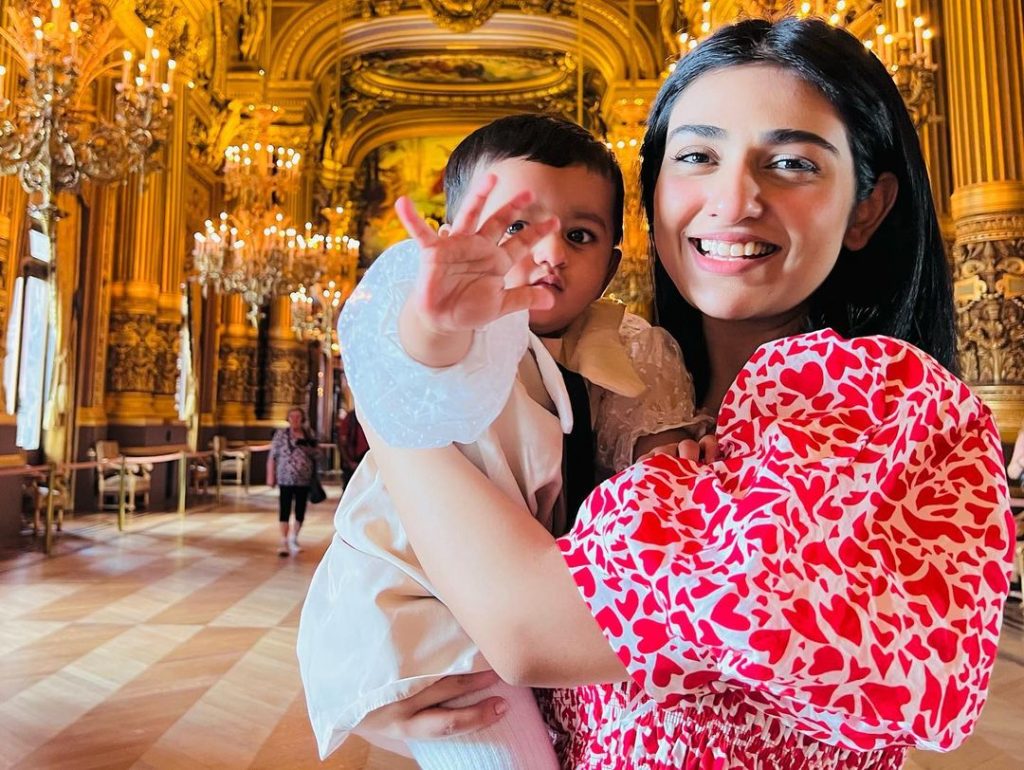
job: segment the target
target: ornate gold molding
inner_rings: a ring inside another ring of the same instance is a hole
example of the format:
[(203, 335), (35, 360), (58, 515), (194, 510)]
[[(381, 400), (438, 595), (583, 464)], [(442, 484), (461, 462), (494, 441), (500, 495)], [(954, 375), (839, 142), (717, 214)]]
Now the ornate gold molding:
[(432, 21), (440, 27), (455, 32), (468, 32), (487, 22), (502, 5), (502, 0), (420, 0), (421, 5), (431, 17)]
[(111, 312), (106, 389), (108, 396), (125, 393), (154, 394), (157, 375), (157, 361), (160, 354), (162, 343), (156, 320), (156, 315), (128, 312), (122, 308)]
[(953, 254), (960, 359), (964, 377), (969, 383), (995, 385), (1024, 384), (1024, 237), (1008, 240), (957, 242)]
[(218, 422), (245, 422), (254, 418), (256, 359), (255, 341), (246, 337), (235, 337), (226, 335), (221, 338), (219, 354), (219, 363), (217, 395)]
[(307, 381), (306, 371), (308, 364), (305, 348), (286, 348), (272, 347), (269, 352), (266, 381), (268, 410), (268, 418), (274, 420), (286, 419), (288, 410), (295, 405), (305, 404)]

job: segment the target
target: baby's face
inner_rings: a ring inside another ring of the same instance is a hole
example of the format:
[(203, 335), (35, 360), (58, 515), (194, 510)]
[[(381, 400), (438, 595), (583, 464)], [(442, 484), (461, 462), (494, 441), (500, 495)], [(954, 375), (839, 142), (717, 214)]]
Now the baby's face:
[(467, 187), (471, 190), (485, 173), (495, 174), (497, 181), (481, 217), (481, 221), (520, 192), (530, 190), (533, 194), (533, 201), (509, 228), (506, 238), (512, 238), (535, 222), (554, 216), (560, 220), (560, 228), (539, 241), (533, 250), (535, 266), (530, 282), (551, 293), (555, 302), (550, 309), (530, 311), (530, 329), (538, 335), (555, 335), (561, 332), (601, 295), (617, 257), (612, 220), (614, 188), (609, 180), (579, 164), (558, 168), (520, 158), (510, 158), (476, 169)]

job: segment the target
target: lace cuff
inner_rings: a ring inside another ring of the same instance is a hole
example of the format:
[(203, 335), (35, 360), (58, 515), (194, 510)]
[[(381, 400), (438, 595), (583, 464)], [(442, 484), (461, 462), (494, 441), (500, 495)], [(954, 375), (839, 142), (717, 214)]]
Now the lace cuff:
[(408, 356), (399, 341), (398, 316), (414, 285), (419, 265), (419, 249), (413, 240), (406, 240), (387, 249), (372, 265), (345, 304), (339, 320), (338, 332), (347, 376), (359, 409), (359, 415), (390, 445), (412, 448), (434, 448), (454, 443), (473, 443), (497, 417), (509, 398), (520, 361), (528, 345), (528, 310), (507, 315), (476, 331), (469, 353), (460, 363), (444, 368), (427, 367)]

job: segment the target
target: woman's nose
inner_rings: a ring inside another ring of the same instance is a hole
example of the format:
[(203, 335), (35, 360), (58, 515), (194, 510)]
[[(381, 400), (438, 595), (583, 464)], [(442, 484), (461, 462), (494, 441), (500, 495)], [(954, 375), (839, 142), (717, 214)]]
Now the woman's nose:
[(711, 216), (716, 217), (723, 223), (734, 223), (760, 216), (764, 210), (760, 186), (748, 167), (742, 165), (731, 167), (723, 166), (715, 176), (714, 187), (709, 201)]

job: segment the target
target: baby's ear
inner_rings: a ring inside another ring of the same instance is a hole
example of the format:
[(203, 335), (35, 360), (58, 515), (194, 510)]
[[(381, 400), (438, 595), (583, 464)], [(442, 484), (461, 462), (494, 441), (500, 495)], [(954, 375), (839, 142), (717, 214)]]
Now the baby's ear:
[(440, 225), (438, 231), (439, 235), (446, 236), (450, 234), (452, 227), (449, 223), (444, 223)]

